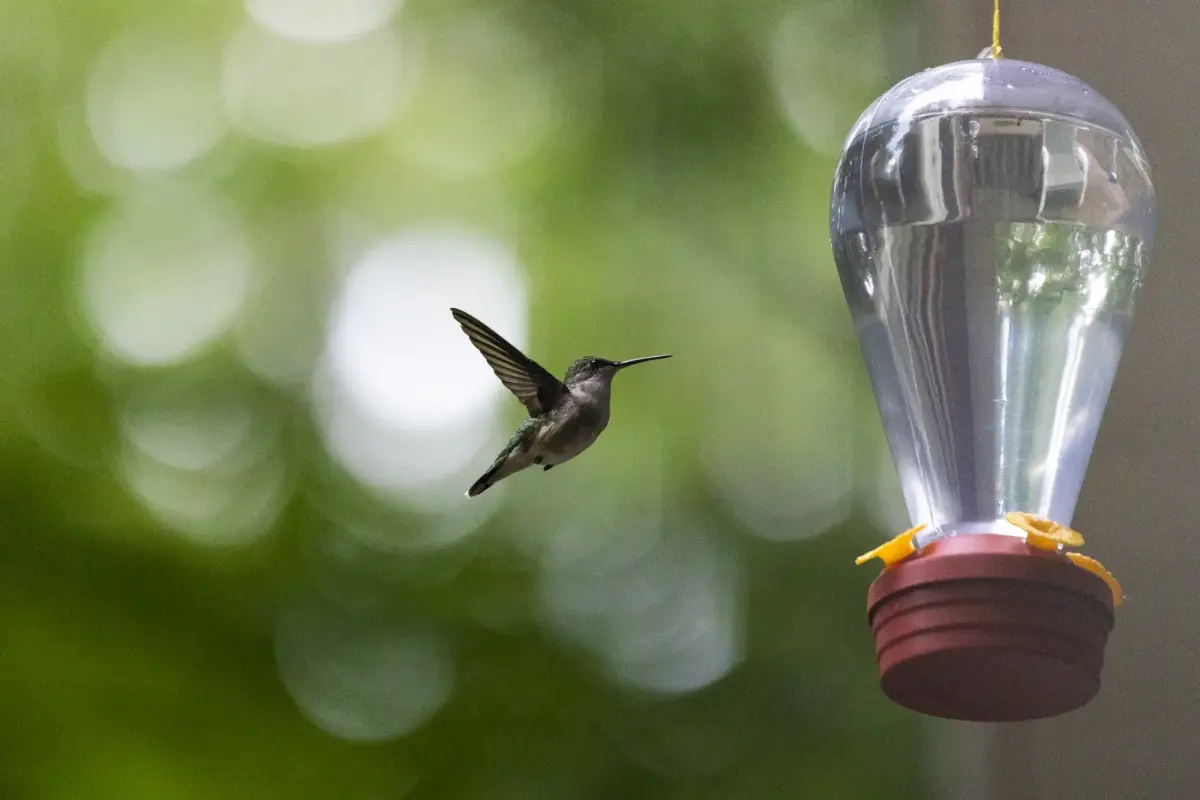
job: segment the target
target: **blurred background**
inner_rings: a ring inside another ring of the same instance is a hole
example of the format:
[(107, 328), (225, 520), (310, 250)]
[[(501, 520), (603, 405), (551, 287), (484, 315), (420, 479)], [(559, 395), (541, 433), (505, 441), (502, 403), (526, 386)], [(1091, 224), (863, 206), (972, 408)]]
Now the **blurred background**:
[[(1161, 277), (1185, 258), (1173, 236), (1186, 236), (1186, 152), (1170, 142), (1198, 112), (1164, 100), (1160, 58), (1197, 72), (1186, 44), (1159, 50), (1157, 71), (1139, 54), (1200, 25), (1194, 2), (1171, 0), (1195, 25), (1159, 18), (1136, 53), (1117, 0), (1010, 3), (1005, 53), (1073, 71), (1105, 93), (1144, 136), (1160, 190), (1160, 243), (1076, 522), (1136, 600), (1119, 618), (1101, 699), (1067, 720), (1003, 728), (933, 724), (892, 705), (879, 693), (863, 605), (874, 567), (854, 569), (852, 557), (908, 525), (827, 241), (829, 185), (842, 138), (873, 97), (921, 66), (973, 56), (989, 41), (990, 4), (934, 0), (521, 0), (284, 0), (0, 2), (0, 701), (0, 800), (179, 798), (661, 798), (1188, 797), (1200, 767), (1181, 756), (1196, 744), (1195, 663), (1166, 652), (1147, 675), (1145, 642), (1163, 625), (1196, 652), (1200, 631), (1154, 610), (1182, 606), (1197, 552), (1180, 525), (1200, 501), (1179, 496), (1168, 458), (1147, 443), (1172, 431), (1177, 462), (1198, 446), (1196, 395), (1159, 363), (1155, 324), (1196, 353), (1188, 276)], [(553, 474), (529, 471), (468, 502), (462, 495), (525, 415), (451, 319), (449, 305), (469, 310), (558, 375), (575, 356), (677, 355), (617, 379), (612, 424), (594, 449)], [(1193, 547), (1193, 555), (1157, 563), (1139, 551), (1136, 536)], [(1151, 682), (1192, 703), (1146, 702)]]

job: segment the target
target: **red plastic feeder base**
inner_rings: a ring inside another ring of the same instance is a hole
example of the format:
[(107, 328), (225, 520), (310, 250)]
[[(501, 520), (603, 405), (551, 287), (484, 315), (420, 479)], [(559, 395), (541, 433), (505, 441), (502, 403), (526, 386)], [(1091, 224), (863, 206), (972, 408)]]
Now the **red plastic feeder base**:
[(1114, 625), (1112, 591), (1102, 579), (1072, 564), (1060, 554), (1029, 547), (1021, 538), (1002, 535), (966, 535), (934, 542), (919, 553), (887, 569), (869, 588), (867, 618), (874, 631), (881, 686), (888, 698), (913, 711), (944, 718), (985, 722), (1020, 721), (1054, 716), (1085, 706), (1099, 691), (1106, 641)]

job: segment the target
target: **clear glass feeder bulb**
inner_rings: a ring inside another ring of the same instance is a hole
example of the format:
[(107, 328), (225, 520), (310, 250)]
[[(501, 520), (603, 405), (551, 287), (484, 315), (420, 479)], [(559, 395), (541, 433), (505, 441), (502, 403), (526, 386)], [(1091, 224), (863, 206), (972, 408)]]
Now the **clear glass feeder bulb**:
[(975, 532), (1015, 532), (1002, 519), (1010, 510), (1034, 513), (1070, 525), (1153, 242), (1156, 203), (1145, 154), (1129, 124), (1115, 107), (1079, 79), (1045, 66), (1015, 60), (982, 58), (938, 67), (906, 79), (877, 100), (854, 125), (837, 168), (831, 203), (831, 237), (840, 278), (858, 334), (912, 521), (929, 523), (933, 536)]

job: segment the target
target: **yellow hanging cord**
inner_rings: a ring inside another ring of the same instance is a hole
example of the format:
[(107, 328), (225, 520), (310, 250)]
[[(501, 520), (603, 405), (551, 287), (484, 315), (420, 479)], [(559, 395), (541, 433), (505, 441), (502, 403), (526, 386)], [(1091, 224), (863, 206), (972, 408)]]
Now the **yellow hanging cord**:
[(1000, 44), (1000, 0), (994, 0), (993, 27), (993, 34), (991, 50), (993, 59), (999, 59), (1002, 55), (1002, 48)]

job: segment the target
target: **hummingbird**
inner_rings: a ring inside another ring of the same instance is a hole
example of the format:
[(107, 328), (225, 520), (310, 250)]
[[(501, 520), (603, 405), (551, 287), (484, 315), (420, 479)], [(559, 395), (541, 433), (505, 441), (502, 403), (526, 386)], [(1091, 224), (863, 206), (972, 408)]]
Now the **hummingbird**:
[(669, 358), (671, 353), (619, 361), (587, 355), (572, 362), (561, 381), (482, 322), (462, 310), (451, 308), (452, 315), (501, 381), (528, 409), (529, 415), (488, 469), (466, 492), (467, 497), (477, 496), (508, 476), (534, 465), (542, 466), (544, 472), (575, 457), (592, 445), (607, 426), (610, 418), (610, 391), (613, 378), (622, 369), (640, 363)]

